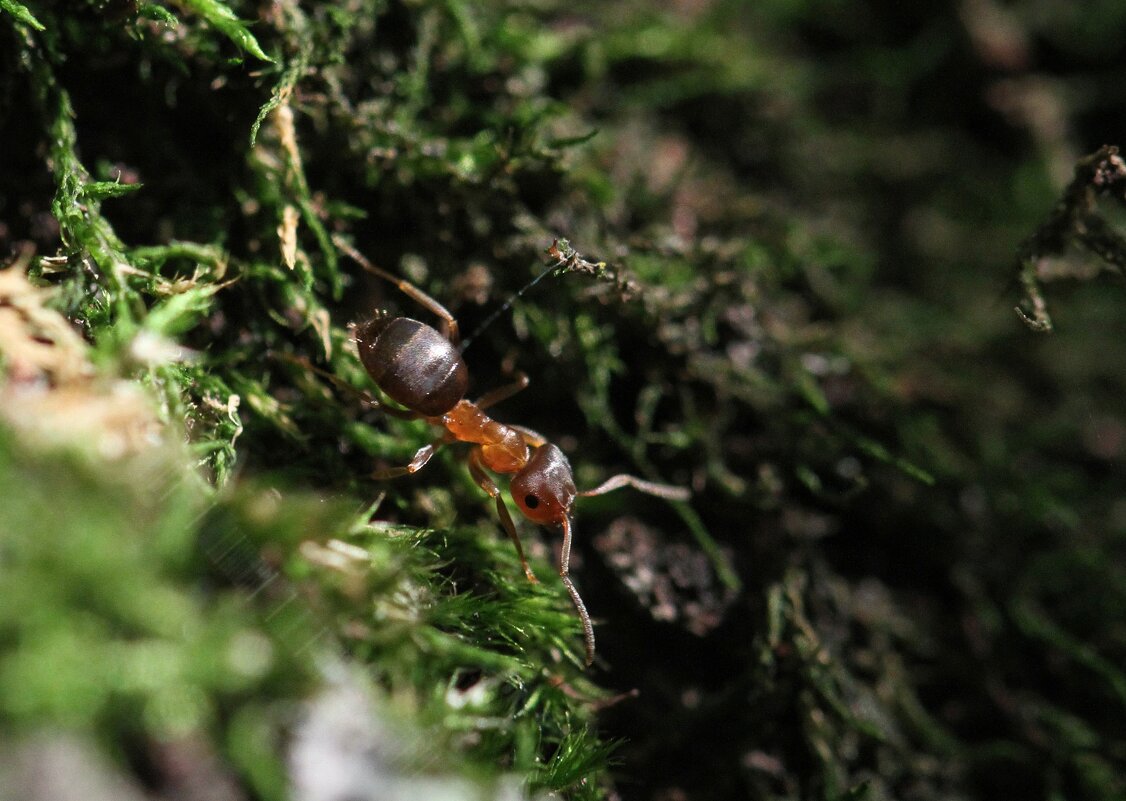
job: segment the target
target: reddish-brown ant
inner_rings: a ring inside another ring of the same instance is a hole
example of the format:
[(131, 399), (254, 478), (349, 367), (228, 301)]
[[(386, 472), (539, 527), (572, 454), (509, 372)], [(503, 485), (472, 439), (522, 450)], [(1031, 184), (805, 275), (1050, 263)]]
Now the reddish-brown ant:
[[(509, 488), (513, 500), (525, 517), (538, 524), (560, 526), (563, 532), (559, 574), (580, 617), (584, 633), (587, 666), (593, 662), (595, 646), (593, 627), (589, 614), (569, 574), (572, 534), (571, 511), (575, 498), (599, 495), (626, 486), (667, 499), (686, 500), (688, 490), (651, 482), (625, 474), (613, 476), (596, 488), (582, 492), (577, 491), (569, 462), (560, 449), (530, 429), (501, 423), (487, 416), (484, 410), (526, 388), (529, 382), (523, 373), (514, 383), (493, 390), (474, 402), (465, 399), (470, 374), (459, 350), (459, 324), (447, 309), (413, 284), (379, 268), (339, 239), (336, 243), (364, 269), (389, 282), (442, 320), (443, 332), (414, 319), (381, 314), (355, 327), (355, 338), (363, 366), (383, 393), (405, 408), (398, 408), (367, 398), (369, 403), (398, 418), (421, 419), (446, 430), (437, 440), (419, 449), (407, 465), (374, 472), (377, 479), (387, 479), (418, 472), (441, 447), (456, 441), (471, 443), (467, 465), (476, 483), (495, 501), (499, 519), (514, 545), (528, 580), (538, 582), (525, 557), (516, 528), (498, 487), (489, 472), (511, 476)], [(548, 252), (562, 263), (556, 242)]]

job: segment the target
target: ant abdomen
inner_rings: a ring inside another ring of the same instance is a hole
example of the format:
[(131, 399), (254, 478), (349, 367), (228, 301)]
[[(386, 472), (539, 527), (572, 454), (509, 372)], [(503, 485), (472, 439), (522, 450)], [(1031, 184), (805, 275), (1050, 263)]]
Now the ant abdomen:
[(355, 335), (361, 360), (368, 373), (383, 392), (399, 404), (428, 417), (440, 416), (454, 407), (466, 395), (469, 378), (467, 368), (457, 348), (437, 330), (421, 322), (405, 317), (375, 318), (356, 327)]

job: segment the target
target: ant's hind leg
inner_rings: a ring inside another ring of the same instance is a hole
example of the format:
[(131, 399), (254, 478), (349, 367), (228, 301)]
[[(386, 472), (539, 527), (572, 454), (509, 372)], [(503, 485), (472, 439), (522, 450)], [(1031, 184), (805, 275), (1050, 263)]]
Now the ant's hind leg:
[(371, 396), (366, 394), (362, 399), (365, 404), (372, 408), (380, 411), (398, 419), (409, 420), (422, 419), (426, 415), (407, 409), (402, 409), (388, 405), (377, 400)]
[(440, 448), (448, 442), (444, 438), (419, 449), (409, 463), (404, 466), (374, 470), (371, 476), (377, 480), (386, 480), (417, 472), (423, 468)]
[(444, 306), (415, 285), (376, 266), (339, 236), (334, 235), (332, 238), (335, 245), (367, 271), (394, 284), (403, 292), (422, 306), (443, 320), (446, 327), (446, 336), (454, 346), (458, 346), (460, 338), (459, 327), (456, 319)]
[(353, 397), (366, 406), (378, 410), (396, 418), (410, 420), (419, 419), (425, 415), (406, 409), (400, 409), (386, 404), (378, 400), (368, 393), (352, 386), (331, 372), (315, 365), (307, 358), (301, 355), (277, 351), (272, 351), (269, 356), (294, 364), (327, 380), (338, 389)]
[(528, 377), (524, 372), (519, 372), (515, 381), (509, 384), (494, 389), (486, 393), (474, 403), (478, 408), (484, 410), (511, 397), (526, 388), (530, 382)]
[(470, 452), (468, 463), (470, 472), (476, 483), (491, 497), (495, 499), (498, 515), (503, 527), (515, 546), (520, 562), (528, 580), (533, 583), (539, 583), (527, 560), (513, 520), (505, 504), (500, 490), (486, 472), (481, 462), (479, 447), (474, 447)]

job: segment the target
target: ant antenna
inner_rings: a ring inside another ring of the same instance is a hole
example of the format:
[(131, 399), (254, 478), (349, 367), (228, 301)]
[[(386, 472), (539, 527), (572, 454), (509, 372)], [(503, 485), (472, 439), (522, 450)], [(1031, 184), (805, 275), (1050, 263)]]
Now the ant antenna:
[(475, 338), (479, 335), (500, 316), (506, 312), (518, 298), (533, 287), (549, 274), (566, 265), (567, 261), (559, 255), (554, 241), (551, 249), (547, 250), (549, 254), (557, 258), (555, 262), (542, 271), (524, 286), (506, 300), (504, 304), (496, 309), (468, 336), (463, 339), (458, 350), (463, 353)]
[(554, 261), (491, 313), (469, 336), (460, 341), (457, 321), (443, 306), (409, 282), (394, 275), (374, 265), (342, 237), (334, 233), (332, 240), (335, 245), (364, 269), (394, 284), (402, 291), (443, 319), (449, 331), (451, 340), (463, 353), (475, 338), (510, 308), (517, 299), (554, 271), (567, 272), (573, 270), (581, 270), (602, 277), (606, 272), (606, 262), (589, 262), (580, 255), (566, 239), (554, 239), (546, 252)]

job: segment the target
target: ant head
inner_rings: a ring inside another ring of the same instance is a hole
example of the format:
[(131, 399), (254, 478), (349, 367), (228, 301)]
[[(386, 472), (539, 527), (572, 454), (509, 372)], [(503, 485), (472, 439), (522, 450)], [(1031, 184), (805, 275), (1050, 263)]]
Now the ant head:
[(534, 450), (525, 467), (511, 479), (510, 490), (513, 500), (524, 515), (535, 523), (562, 525), (568, 517), (577, 492), (569, 463), (560, 449), (552, 444), (544, 444)]

